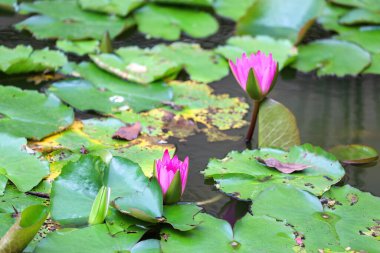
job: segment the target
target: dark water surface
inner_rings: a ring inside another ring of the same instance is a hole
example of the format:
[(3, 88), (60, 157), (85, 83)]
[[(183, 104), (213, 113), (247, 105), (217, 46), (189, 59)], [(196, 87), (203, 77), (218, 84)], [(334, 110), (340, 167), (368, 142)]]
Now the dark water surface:
[[(380, 117), (378, 113), (380, 109), (380, 76), (373, 76), (367, 75), (354, 78), (318, 78), (312, 74), (297, 73), (291, 70), (287, 70), (281, 74), (275, 89), (270, 96), (287, 106), (296, 116), (302, 137), (302, 142), (321, 146), (326, 149), (338, 144), (349, 144), (354, 143), (370, 145), (380, 151)], [(205, 169), (210, 158), (222, 158), (229, 152), (233, 150), (242, 150), (246, 148), (243, 138), (247, 130), (247, 127), (241, 129), (226, 131), (232, 135), (237, 135), (242, 137), (240, 141), (231, 141), (208, 143), (204, 135), (200, 134), (188, 138), (186, 142), (181, 142), (173, 139), (169, 141), (177, 145), (177, 154), (182, 158), (189, 155), (191, 163), (188, 186), (183, 198), (186, 201), (194, 201), (215, 200), (204, 206), (207, 212), (217, 215), (230, 198), (215, 190), (211, 182), (205, 183), (200, 171)], [(350, 166), (346, 167), (347, 175), (344, 182), (380, 197), (380, 164), (373, 164), (369, 166), (359, 167)], [(0, 45), (13, 46), (20, 44), (30, 44), (37, 48), (48, 46), (53, 47), (55, 42), (49, 41), (37, 41), (25, 32), (20, 33), (13, 30), (10, 26), (24, 18), (10, 15), (5, 16), (0, 13)], [(184, 37), (182, 41), (199, 43), (206, 48), (212, 48), (222, 43), (233, 34), (233, 23), (221, 19), (221, 28), (219, 34), (203, 40), (196, 40)], [(140, 33), (133, 32), (118, 38), (113, 42), (115, 47), (134, 45), (142, 47), (152, 46), (163, 41), (159, 40), (147, 40)], [(216, 93), (227, 93), (233, 96), (246, 96), (231, 75), (222, 80), (211, 84)], [(25, 82), (25, 76), (10, 76), (0, 75), (0, 84), (19, 86), (26, 89), (35, 89), (35, 85)], [(247, 120), (251, 116), (247, 115)]]

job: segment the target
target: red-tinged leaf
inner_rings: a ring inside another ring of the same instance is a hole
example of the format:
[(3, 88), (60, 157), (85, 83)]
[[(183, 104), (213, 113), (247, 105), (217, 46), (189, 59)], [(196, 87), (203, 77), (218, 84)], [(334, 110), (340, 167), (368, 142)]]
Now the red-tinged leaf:
[(139, 135), (141, 131), (141, 123), (139, 122), (137, 122), (133, 124), (128, 126), (123, 126), (118, 129), (112, 137), (112, 138), (117, 139), (127, 140), (130, 141), (136, 139)]
[(292, 173), (296, 171), (301, 171), (303, 170), (311, 167), (310, 165), (291, 163), (285, 163), (281, 162), (274, 158), (269, 158), (267, 159), (258, 159), (260, 163), (261, 162), (265, 164), (265, 165), (269, 167), (274, 168), (283, 173), (288, 174)]

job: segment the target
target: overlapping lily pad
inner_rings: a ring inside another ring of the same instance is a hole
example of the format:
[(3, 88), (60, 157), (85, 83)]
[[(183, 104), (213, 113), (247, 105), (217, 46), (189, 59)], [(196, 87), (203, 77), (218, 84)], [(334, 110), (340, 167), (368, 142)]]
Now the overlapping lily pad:
[(18, 213), (22, 212), (26, 207), (34, 205), (39, 205), (44, 204), (45, 200), (45, 199), (41, 198), (21, 192), (14, 186), (12, 185), (8, 185), (5, 190), (5, 194), (2, 196), (0, 196), (0, 213), (14, 214), (16, 209)]
[(352, 31), (358, 29), (355, 27), (342, 25), (339, 21), (340, 19), (341, 18), (349, 12), (349, 9), (344, 7), (339, 6), (332, 4), (326, 2), (325, 6), (323, 9), (323, 11), (317, 20), (323, 27), (325, 29), (329, 31), (334, 31), (340, 33)]
[(162, 3), (169, 4), (173, 4), (189, 6), (204, 6), (202, 7), (212, 6), (212, 4), (213, 0), (180, 0), (182, 1), (174, 0), (152, 0), (152, 2)]
[(362, 251), (367, 252), (376, 252), (380, 246), (380, 241), (372, 234), (371, 229), (376, 226), (379, 215), (377, 210), (380, 206), (380, 200), (376, 197), (358, 190), (349, 186), (345, 186), (340, 188), (333, 188), (322, 197), (323, 207), (319, 199), (308, 193), (290, 186), (283, 185), (269, 188), (258, 196), (254, 201), (253, 210), (254, 215), (267, 215), (278, 220), (285, 220), (300, 235), (304, 237), (303, 242), (306, 252), (318, 252), (318, 250), (329, 249), (335, 252), (343, 252), (348, 248), (356, 252)]
[(60, 40), (56, 42), (56, 47), (61, 50), (65, 52), (77, 54), (77, 55), (81, 56), (92, 53), (98, 53), (99, 49), (99, 44), (100, 44), (98, 40), (92, 40), (76, 41), (64, 40)]
[(237, 34), (266, 35), (276, 38), (288, 39), (294, 43), (299, 42), (313, 22), (322, 10), (323, 4), (323, 0), (298, 0), (288, 1), (285, 9), (283, 0), (257, 0), (248, 10), (244, 17), (239, 20), (237, 26)]
[(343, 33), (336, 37), (337, 39), (342, 40), (349, 41), (355, 43), (359, 45), (366, 50), (372, 53), (376, 54), (380, 53), (380, 47), (378, 42), (380, 39), (380, 29), (368, 29), (364, 30), (362, 29), (360, 30), (359, 30)]
[(363, 8), (376, 11), (380, 11), (380, 2), (379, 2), (376, 0), (328, 0), (331, 2), (336, 4), (350, 7), (354, 7)]
[(81, 7), (85, 10), (94, 11), (112, 14), (116, 14), (121, 16), (125, 16), (135, 9), (142, 5), (144, 2), (144, 0), (113, 0), (109, 1), (99, 0), (79, 0), (79, 3)]
[(238, 4), (237, 5), (235, 0), (218, 0), (214, 1), (213, 6), (217, 14), (221, 16), (229, 18), (236, 21), (240, 19), (246, 13), (248, 9), (256, 0), (240, 0)]
[(112, 39), (124, 30), (134, 25), (134, 21), (130, 18), (124, 19), (113, 16), (109, 16), (82, 10), (76, 0), (58, 0), (56, 1), (36, 1), (32, 3), (24, 3), (20, 5), (20, 12), (23, 14), (35, 13), (40, 14), (30, 17), (14, 26), (19, 30), (29, 30), (38, 39), (56, 38), (63, 39), (75, 40), (92, 38), (97, 39), (101, 39), (104, 33), (108, 31)]
[(200, 38), (209, 36), (215, 33), (218, 29), (218, 23), (213, 16), (203, 11), (179, 8), (177, 7), (161, 6), (153, 4), (148, 4), (136, 11), (134, 16), (138, 26), (138, 30), (143, 33), (147, 34), (148, 37), (161, 38), (168, 40), (175, 40), (179, 39), (182, 31), (191, 37)]
[(270, 52), (279, 64), (279, 69), (281, 69), (295, 60), (295, 58), (297, 55), (297, 50), (292, 44), (289, 40), (281, 39), (277, 40), (272, 38), (268, 36), (258, 36), (254, 37), (248, 36), (241, 36), (239, 37), (233, 37), (229, 38), (225, 46), (219, 46), (215, 51), (221, 54), (226, 58), (235, 61), (238, 57), (239, 59), (244, 52), (248, 55), (259, 51), (263, 52), (268, 55)]
[(19, 190), (24, 192), (30, 190), (40, 182), (44, 177), (48, 175), (49, 169), (47, 162), (39, 160), (36, 156), (27, 153), (26, 149), (26, 139), (22, 138), (14, 137), (10, 135), (4, 133), (0, 133), (0, 154), (1, 152), (0, 161), (0, 175), (4, 176), (12, 182)]
[(348, 12), (339, 19), (339, 22), (344, 25), (360, 25), (365, 24), (363, 25), (370, 24), (374, 24), (372, 25), (380, 24), (380, 15), (376, 12), (370, 11), (372, 10), (360, 9), (354, 9)]
[(32, 72), (39, 72), (52, 70), (56, 70), (60, 67), (67, 63), (67, 59), (65, 55), (60, 52), (52, 50), (47, 49), (39, 50), (35, 50), (30, 46), (19, 45), (14, 48), (8, 48), (0, 45), (0, 71), (4, 72), (7, 74), (25, 73)]
[(54, 96), (46, 96), (35, 91), (24, 90), (11, 86), (0, 86), (0, 115), (2, 116), (0, 119), (0, 131), (8, 133), (17, 136), (30, 138), (39, 140), (44, 137), (63, 130), (72, 124), (74, 116), (73, 110), (60, 102), (59, 99)]
[(292, 66), (303, 72), (308, 72), (316, 69), (319, 76), (330, 75), (344, 76), (347, 75), (356, 75), (363, 71), (371, 62), (371, 57), (369, 53), (357, 45), (349, 42), (330, 39), (325, 39), (309, 43), (309, 44), (299, 47), (299, 55)]
[(273, 147), (287, 149), (291, 147), (296, 145), (300, 145), (300, 135), (295, 116), (294, 116), (290, 110), (280, 103), (274, 100), (268, 98), (261, 103), (259, 113), (258, 128), (258, 143), (259, 147)]
[(176, 252), (179, 248), (183, 252), (204, 252), (206, 251), (211, 253), (226, 252), (293, 252), (292, 248), (296, 246), (292, 228), (286, 226), (284, 222), (276, 221), (275, 219), (265, 216), (252, 216), (248, 214), (241, 220), (237, 222), (233, 229), (227, 221), (218, 219), (206, 214), (198, 214), (195, 218), (202, 223), (196, 228), (187, 232), (181, 232), (166, 228), (162, 230), (161, 248), (163, 253)]
[[(345, 173), (343, 168), (333, 155), (318, 147), (308, 144), (301, 145), (290, 148), (289, 152), (280, 149), (268, 148), (263, 148), (259, 150), (246, 150), (241, 153), (234, 151), (230, 152), (227, 157), (221, 160), (214, 159), (210, 161), (204, 173), (205, 177), (214, 179), (221, 190), (242, 199), (255, 199), (255, 197), (267, 188), (278, 185), (292, 185), (296, 187), (310, 192), (318, 196), (322, 195), (326, 191), (334, 184), (340, 181)], [(311, 166), (303, 171), (290, 174), (284, 174), (266, 166), (257, 160), (259, 158), (264, 159), (273, 158), (281, 162), (306, 165)]]

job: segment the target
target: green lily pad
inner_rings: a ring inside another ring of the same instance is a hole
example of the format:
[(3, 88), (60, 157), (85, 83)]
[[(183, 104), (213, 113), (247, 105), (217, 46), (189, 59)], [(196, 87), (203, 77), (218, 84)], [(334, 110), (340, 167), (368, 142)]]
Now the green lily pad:
[(292, 248), (295, 246), (293, 231), (290, 227), (285, 226), (285, 223), (277, 221), (275, 219), (265, 216), (258, 217), (247, 215), (241, 220), (237, 222), (233, 230), (227, 221), (218, 219), (206, 214), (198, 214), (195, 218), (200, 220), (201, 224), (195, 229), (185, 232), (177, 231), (173, 229), (165, 228), (162, 231), (161, 249), (163, 253), (170, 252), (176, 252), (179, 248), (183, 253), (192, 252), (205, 252), (206, 249), (209, 253), (227, 252), (293, 252)]
[(37, 246), (34, 252), (38, 253), (73, 252), (77, 251), (84, 252), (102, 253), (123, 252), (128, 252), (140, 239), (143, 235), (145, 231), (137, 228), (130, 232), (126, 231), (113, 235), (110, 234), (105, 224), (98, 225), (77, 229), (73, 229), (59, 230), (49, 234)]
[(191, 6), (202, 6), (207, 7), (212, 6), (212, 4), (213, 0), (180, 0), (182, 1), (174, 0), (152, 0), (152, 2), (154, 2), (168, 4), (184, 5)]
[(279, 69), (281, 69), (289, 64), (295, 60), (297, 55), (297, 48), (295, 48), (289, 40), (281, 39), (276, 40), (268, 36), (258, 36), (254, 37), (248, 36), (241, 36), (239, 37), (233, 37), (229, 38), (225, 46), (219, 46), (216, 50), (216, 52), (222, 54), (225, 58), (234, 60), (241, 57), (244, 52), (249, 55), (258, 51), (262, 51), (266, 54), (272, 54), (274, 59), (279, 63)]
[(362, 72), (365, 74), (380, 74), (380, 54), (372, 54), (371, 57), (372, 58), (371, 65)]
[(320, 0), (295, 0), (287, 2), (285, 6), (283, 0), (257, 0), (248, 10), (246, 14), (238, 21), (237, 28), (237, 34), (266, 35), (276, 38), (287, 39), (295, 43), (301, 41), (304, 35), (315, 19), (321, 12), (324, 2)]
[(156, 108), (164, 102), (171, 101), (173, 96), (172, 89), (162, 82), (153, 83), (148, 85), (140, 85), (135, 83), (131, 83), (121, 79), (98, 68), (94, 64), (88, 63), (82, 63), (75, 68), (75, 73), (79, 73), (86, 81), (80, 80), (70, 80), (58, 82), (53, 84), (49, 91), (53, 93), (67, 103), (80, 110), (94, 110), (105, 114), (109, 114), (113, 111), (123, 111), (131, 109), (137, 112)]
[(351, 26), (349, 26), (341, 25), (339, 21), (340, 19), (350, 11), (350, 9), (332, 4), (326, 2), (322, 12), (320, 16), (318, 17), (317, 22), (322, 25), (322, 26), (325, 30), (339, 32), (337, 33), (349, 32), (358, 28)]
[(180, 204), (170, 205), (165, 205), (163, 210), (164, 214), (165, 219), (166, 217), (166, 222), (170, 224), (176, 229), (182, 231), (188, 231), (197, 227), (200, 223), (200, 221), (193, 218), (203, 209), (192, 203), (178, 203)]
[[(241, 153), (234, 151), (230, 152), (226, 158), (220, 160), (214, 159), (210, 161), (207, 167), (203, 172), (206, 178), (212, 178), (217, 182), (217, 186), (223, 191), (227, 193), (232, 194), (242, 199), (249, 199), (253, 200), (256, 196), (269, 187), (277, 185), (292, 185), (298, 188), (309, 191), (315, 195), (320, 196), (334, 184), (340, 181), (345, 173), (343, 168), (333, 155), (318, 147), (307, 144), (303, 145), (290, 148), (289, 152), (280, 149), (268, 148), (263, 148), (259, 150), (246, 150)], [(256, 159), (258, 158), (264, 159), (275, 158), (281, 162), (308, 165), (310, 167), (300, 172), (289, 174), (284, 174), (274, 169), (267, 167)]]
[(40, 72), (52, 70), (56, 70), (61, 67), (67, 63), (67, 59), (65, 55), (58, 51), (50, 50), (46, 48), (41, 50), (35, 50), (30, 46), (19, 45), (13, 49), (2, 46), (0, 46), (0, 71), (4, 72), (7, 74), (25, 73), (32, 72)]
[(139, 31), (146, 34), (150, 37), (161, 38), (168, 40), (175, 40), (179, 39), (182, 31), (188, 35), (195, 38), (201, 38), (209, 36), (215, 33), (218, 29), (218, 23), (213, 16), (203, 11), (180, 8), (174, 7), (154, 5), (155, 4), (148, 4), (134, 12), (134, 16), (136, 20)]
[(343, 24), (344, 25), (360, 25), (371, 24), (373, 25), (380, 24), (380, 15), (377, 13), (370, 10), (362, 9), (354, 9), (348, 12), (339, 19), (339, 23)]
[(258, 143), (259, 147), (274, 147), (286, 149), (290, 148), (291, 146), (300, 145), (300, 135), (295, 116), (294, 116), (290, 110), (280, 103), (274, 100), (268, 98), (260, 104), (258, 126), (259, 130), (258, 135)]
[(0, 86), (0, 116), (0, 131), (12, 134), (18, 136), (40, 140), (44, 137), (63, 130), (72, 124), (74, 116), (73, 110), (60, 102), (59, 99), (54, 96), (46, 96), (35, 91), (24, 90), (11, 86)]
[(113, 207), (109, 207), (109, 211), (107, 216), (106, 218), (106, 222), (109, 232), (113, 235), (123, 231), (127, 231), (134, 226), (138, 226), (142, 228), (146, 228), (151, 224), (138, 219), (128, 215), (123, 214), (118, 211), (114, 208)]
[(360, 251), (369, 252), (376, 252), (380, 246), (380, 242), (370, 235), (362, 234), (370, 229), (370, 227), (376, 225), (375, 219), (378, 219), (378, 209), (380, 206), (379, 198), (373, 196), (367, 193), (363, 193), (356, 189), (349, 186), (345, 186), (340, 188), (333, 188), (323, 196), (322, 203), (326, 203), (323, 207), (319, 199), (308, 193), (290, 186), (283, 185), (270, 188), (260, 194), (255, 200), (252, 211), (256, 215), (267, 215), (279, 220), (285, 220), (299, 234), (304, 236), (303, 243), (307, 252), (317, 252), (321, 249), (329, 249), (335, 252), (344, 252), (348, 247), (356, 252)]
[(364, 8), (375, 11), (380, 11), (380, 2), (379, 2), (376, 0), (328, 0), (331, 2), (335, 4), (351, 7)]
[(221, 16), (229, 18), (235, 21), (239, 20), (246, 13), (248, 9), (256, 0), (240, 0), (238, 4), (237, 5), (235, 0), (215, 0), (213, 6), (217, 14)]
[(155, 239), (147, 239), (149, 240), (145, 240), (141, 241), (134, 246), (131, 250), (131, 253), (161, 253), (160, 246), (160, 241)]
[(103, 37), (104, 33), (108, 31), (111, 37), (114, 38), (124, 30), (134, 25), (134, 22), (132, 18), (123, 19), (113, 16), (109, 16), (91, 12), (87, 12), (81, 9), (77, 2), (73, 0), (58, 0), (56, 1), (36, 1), (32, 3), (22, 3), (20, 6), (20, 13), (25, 14), (36, 13), (41, 14), (30, 17), (23, 21), (15, 25), (17, 30), (29, 30), (38, 39), (63, 39), (76, 40), (92, 38), (95, 39), (100, 39)]
[(27, 208), (16, 218), (14, 223), (5, 234), (1, 237), (0, 242), (0, 249), (5, 252), (22, 252), (26, 248), (29, 243), (34, 237), (46, 219), (48, 215), (48, 207), (41, 205), (34, 205)]
[(102, 12), (105, 13), (114, 14), (122, 16), (126, 16), (127, 15), (132, 11), (140, 6), (144, 3), (144, 0), (113, 0), (109, 1), (99, 0), (79, 0), (79, 3), (82, 9), (92, 11)]
[(342, 32), (339, 36), (335, 37), (340, 40), (349, 41), (355, 43), (359, 45), (366, 50), (372, 53), (376, 54), (380, 53), (380, 47), (378, 42), (380, 39), (380, 29), (370, 29), (366, 30), (360, 30), (343, 33)]
[(25, 150), (27, 142), (25, 138), (20, 138), (11, 136), (5, 133), (0, 133), (0, 151), (1, 155), (0, 160), (0, 175), (2, 175), (9, 179), (19, 190), (23, 192), (31, 190), (35, 186), (46, 176), (49, 174), (49, 167), (46, 161), (41, 161), (35, 156), (30, 154)]
[[(347, 75), (357, 75), (367, 67), (371, 62), (371, 57), (369, 53), (355, 44), (349, 42), (330, 39), (326, 39), (320, 40), (299, 47), (299, 54), (297, 60), (291, 65), (301, 71), (308, 72), (316, 69), (319, 76), (330, 75), (336, 75), (340, 77)], [(351, 52), (348, 55), (347, 52)]]
[(26, 208), (29, 206), (35, 205), (39, 205), (44, 204), (45, 200), (45, 199), (41, 198), (31, 195), (26, 194), (22, 192), (18, 191), (16, 187), (12, 185), (8, 185), (5, 190), (5, 194), (2, 196), (0, 196), (0, 213), (9, 213), (7, 214), (14, 213), (16, 209), (18, 211), (16, 212), (21, 212)]
[(73, 53), (77, 55), (81, 56), (92, 53), (98, 53), (99, 49), (99, 41), (97, 40), (76, 41), (65, 40), (58, 40), (56, 43), (56, 47), (61, 50), (68, 53)]
[(356, 144), (353, 144), (349, 145), (339, 145), (332, 148), (328, 151), (335, 155), (337, 159), (344, 163), (349, 164), (364, 164), (373, 162), (377, 160), (378, 158), (378, 153), (375, 149), (368, 146)]
[(6, 235), (6, 233), (9, 229), (14, 223), (14, 218), (12, 213), (0, 213), (0, 239), (2, 238), (5, 233)]
[(91, 58), (99, 67), (124, 79), (145, 84), (170, 76), (176, 76), (181, 67), (178, 63), (154, 53), (147, 49), (141, 49), (137, 47), (127, 47), (123, 48), (120, 48), (114, 52), (117, 54), (108, 54), (92, 55)]

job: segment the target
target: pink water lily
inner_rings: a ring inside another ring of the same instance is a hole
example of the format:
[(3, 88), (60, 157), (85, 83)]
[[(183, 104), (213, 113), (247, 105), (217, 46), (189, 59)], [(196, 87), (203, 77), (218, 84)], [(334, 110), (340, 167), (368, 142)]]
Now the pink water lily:
[(275, 84), (277, 78), (278, 68), (278, 64), (273, 58), (272, 54), (266, 55), (260, 51), (255, 54), (251, 54), (249, 57), (244, 53), (241, 58), (236, 59), (236, 65), (233, 61), (229, 60), (230, 67), (237, 81), (244, 91), (246, 91), (251, 98), (255, 100), (262, 100), (268, 94)]
[(163, 194), (164, 198), (164, 202), (167, 204), (175, 203), (179, 201), (185, 189), (187, 181), (188, 173), (189, 159), (187, 156), (184, 161), (180, 161), (176, 155), (172, 159), (167, 149), (165, 151), (162, 158), (155, 161), (155, 175), (161, 187)]

